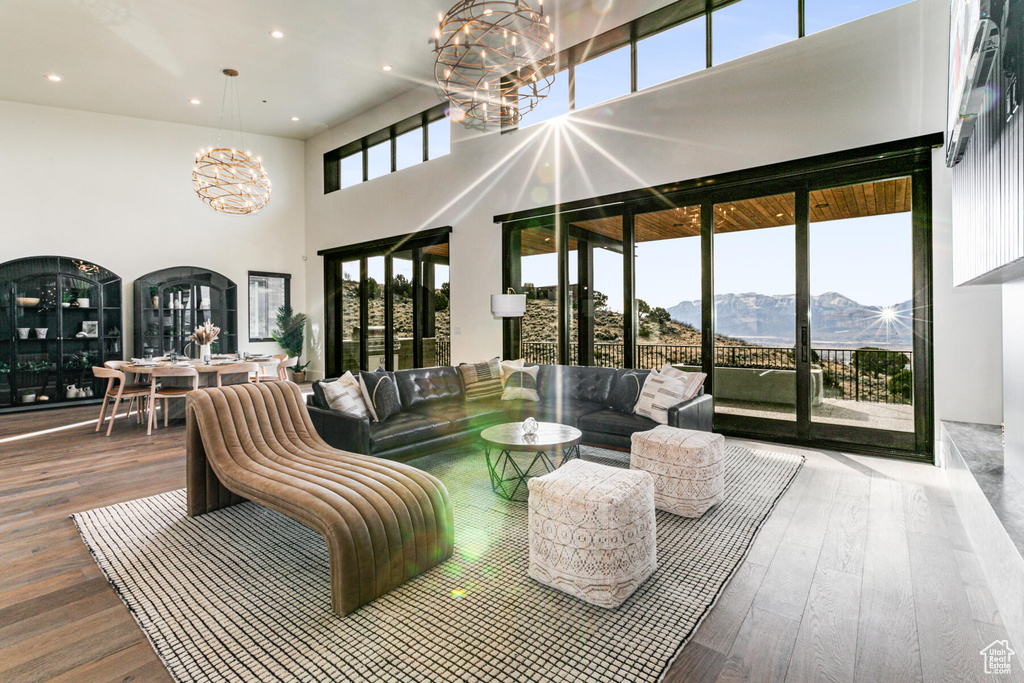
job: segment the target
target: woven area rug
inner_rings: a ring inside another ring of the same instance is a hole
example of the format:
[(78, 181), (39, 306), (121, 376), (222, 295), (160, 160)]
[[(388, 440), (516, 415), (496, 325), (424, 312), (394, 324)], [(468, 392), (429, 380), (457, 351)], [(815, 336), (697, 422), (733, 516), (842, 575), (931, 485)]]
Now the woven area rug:
[[(326, 545), (317, 533), (257, 504), (247, 503), (190, 520), (185, 514), (185, 492), (181, 490), (72, 515), (90, 551), (176, 681), (658, 681), (710, 609), (747, 552), (756, 534), (802, 465), (803, 457), (729, 446), (726, 456), (726, 500), (697, 521), (657, 512), (658, 570), (618, 610), (590, 606), (528, 578), (527, 504), (506, 502), (492, 493), (480, 447), (464, 446), (412, 462), (441, 479), (449, 490), (455, 514), (455, 557), (342, 619), (330, 610)], [(628, 454), (583, 446), (583, 458), (628, 467)]]

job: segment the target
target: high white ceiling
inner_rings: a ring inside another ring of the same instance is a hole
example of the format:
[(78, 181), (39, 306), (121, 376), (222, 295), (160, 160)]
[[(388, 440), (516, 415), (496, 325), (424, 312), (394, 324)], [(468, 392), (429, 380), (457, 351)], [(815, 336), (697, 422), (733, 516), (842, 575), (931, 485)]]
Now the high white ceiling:
[[(423, 83), (432, 83), (434, 57), (428, 41), (435, 28), (438, 11), (446, 11), (455, 0), (0, 0), (0, 99), (218, 128), (224, 83), (223, 68), (237, 68), (243, 130), (303, 140)], [(555, 6), (555, 24), (565, 24), (570, 33), (599, 32), (663, 3), (667, 0), (548, 0), (547, 7)], [(58, 84), (45, 79), (50, 72), (62, 76)], [(270, 36), (272, 29), (284, 32), (282, 40)], [(189, 104), (192, 97), (201, 100), (201, 105)]]

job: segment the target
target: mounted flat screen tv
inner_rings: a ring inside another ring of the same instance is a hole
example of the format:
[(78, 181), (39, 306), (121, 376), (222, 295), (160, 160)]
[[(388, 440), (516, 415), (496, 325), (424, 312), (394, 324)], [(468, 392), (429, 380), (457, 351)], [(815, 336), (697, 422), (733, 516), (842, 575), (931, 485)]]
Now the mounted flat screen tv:
[(985, 87), (999, 48), (1000, 41), (999, 26), (992, 18), (991, 7), (992, 0), (951, 0), (950, 7), (949, 86), (947, 105), (946, 158), (947, 166), (951, 167), (960, 161), (973, 131), (978, 114), (982, 111), (990, 97)]

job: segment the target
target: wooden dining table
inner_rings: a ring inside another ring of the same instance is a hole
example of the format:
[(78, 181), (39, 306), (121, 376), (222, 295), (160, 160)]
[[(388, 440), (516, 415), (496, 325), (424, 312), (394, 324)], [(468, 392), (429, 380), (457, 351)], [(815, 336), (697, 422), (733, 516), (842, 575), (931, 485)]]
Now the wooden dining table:
[[(159, 360), (153, 365), (147, 364), (137, 365), (131, 361), (119, 368), (122, 372), (135, 374), (137, 376), (147, 376), (152, 374), (154, 368), (170, 366), (185, 367), (194, 367), (199, 375), (199, 387), (216, 386), (216, 372), (225, 366), (237, 363), (255, 363), (263, 367), (276, 365), (280, 361), (272, 357), (263, 358), (215, 359), (208, 362), (192, 359), (187, 359), (174, 363), (163, 359)], [(183, 401), (168, 401), (168, 419), (176, 419), (184, 417), (185, 406)], [(191, 386), (191, 379), (184, 377), (164, 377), (159, 380), (166, 386)], [(222, 377), (222, 385), (242, 383), (248, 381), (248, 376), (243, 373), (226, 375)]]

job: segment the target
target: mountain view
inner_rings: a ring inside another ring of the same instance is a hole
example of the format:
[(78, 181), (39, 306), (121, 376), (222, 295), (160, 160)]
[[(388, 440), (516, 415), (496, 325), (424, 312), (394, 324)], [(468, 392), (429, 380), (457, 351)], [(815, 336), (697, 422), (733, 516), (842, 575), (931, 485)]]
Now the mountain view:
[[(813, 343), (845, 348), (855, 348), (867, 345), (885, 348), (909, 349), (912, 344), (912, 301), (906, 301), (891, 307), (866, 306), (835, 292), (810, 297), (813, 325)], [(794, 344), (794, 325), (795, 295), (766, 295), (754, 293), (716, 295), (716, 331), (724, 335), (741, 338), (752, 343), (768, 346), (788, 346)], [(701, 300), (681, 302), (667, 309), (672, 320), (690, 325), (698, 325), (701, 319)]]

